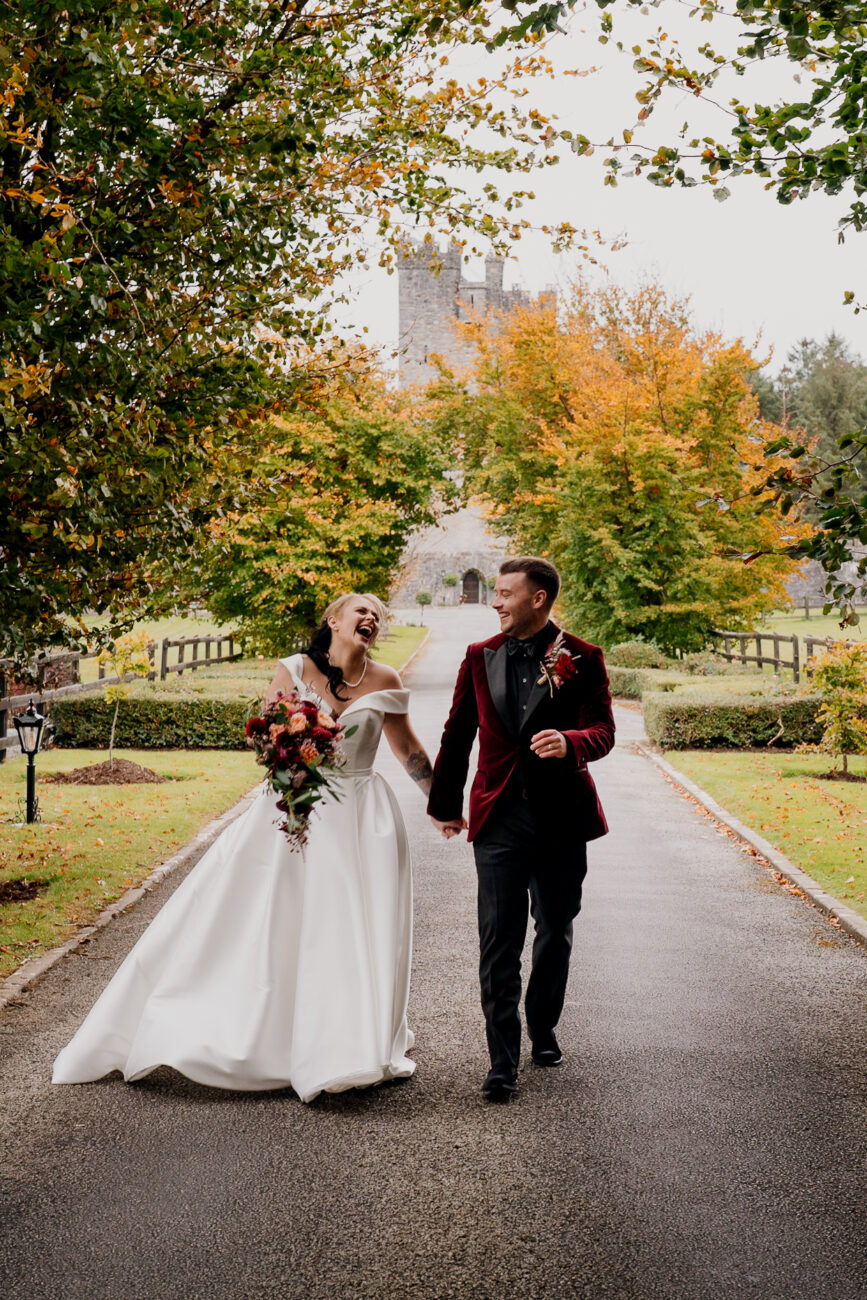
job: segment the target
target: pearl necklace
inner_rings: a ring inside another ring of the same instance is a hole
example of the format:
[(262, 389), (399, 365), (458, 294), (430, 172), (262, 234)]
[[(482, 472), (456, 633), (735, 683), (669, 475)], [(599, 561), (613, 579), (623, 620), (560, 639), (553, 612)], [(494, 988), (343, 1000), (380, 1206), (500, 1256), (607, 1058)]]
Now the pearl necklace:
[(344, 683), (348, 688), (353, 689), (359, 686), (362, 682), (366, 673), (369, 660), (365, 656), (364, 666), (361, 674), (358, 680), (354, 683), (347, 681), (344, 676)]

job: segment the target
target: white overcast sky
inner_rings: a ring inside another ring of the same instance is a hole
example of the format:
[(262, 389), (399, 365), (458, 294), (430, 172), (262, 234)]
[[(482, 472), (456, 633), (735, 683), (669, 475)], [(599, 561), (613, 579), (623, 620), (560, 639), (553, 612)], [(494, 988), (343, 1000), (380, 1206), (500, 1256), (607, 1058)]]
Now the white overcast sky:
[[(515, 188), (532, 188), (538, 197), (522, 211), (534, 223), (568, 221), (612, 239), (622, 234), (628, 243), (621, 251), (605, 255), (609, 272), (627, 286), (650, 274), (678, 296), (689, 296), (697, 325), (758, 346), (759, 355), (773, 350), (772, 371), (784, 363), (786, 352), (802, 337), (823, 337), (833, 330), (845, 338), (855, 352), (867, 359), (867, 312), (857, 316), (842, 303), (845, 290), (867, 295), (867, 232), (838, 243), (836, 225), (848, 206), (846, 194), (831, 199), (820, 193), (782, 207), (756, 177), (743, 177), (732, 182), (730, 199), (718, 203), (707, 186), (662, 191), (642, 179), (623, 179), (616, 188), (604, 186), (602, 162), (609, 149), (583, 159), (563, 150), (560, 165), (514, 179)], [(582, 78), (563, 76), (531, 88), (530, 101), (558, 116), (560, 125), (602, 142), (634, 124), (641, 79), (632, 69), (632, 45), (643, 44), (657, 26), (677, 35), (685, 49), (711, 39), (718, 48), (736, 38), (736, 25), (698, 23), (679, 0), (664, 0), (645, 14), (624, 15), (615, 5), (615, 34), (627, 45), (624, 53), (596, 41), (598, 10), (594, 4), (569, 20), (567, 31), (552, 38), (546, 52), (558, 68), (597, 69)], [(340, 311), (341, 324), (368, 327), (367, 340), (394, 349), (397, 339), (397, 281), (371, 268), (354, 277), (352, 307)], [(525, 234), (506, 272), (506, 283), (536, 290), (565, 282), (576, 267), (575, 255), (553, 255), (545, 235)], [(725, 125), (718, 113), (687, 95), (657, 109), (634, 139), (653, 145), (672, 142), (683, 120), (704, 124), (701, 132), (725, 137)], [(719, 97), (724, 104), (734, 94), (767, 102), (806, 92), (791, 84), (792, 67), (762, 64), (749, 82), (732, 80)], [(470, 278), (481, 272), (481, 262), (471, 262), (464, 271)], [(475, 55), (474, 71), (485, 71)]]

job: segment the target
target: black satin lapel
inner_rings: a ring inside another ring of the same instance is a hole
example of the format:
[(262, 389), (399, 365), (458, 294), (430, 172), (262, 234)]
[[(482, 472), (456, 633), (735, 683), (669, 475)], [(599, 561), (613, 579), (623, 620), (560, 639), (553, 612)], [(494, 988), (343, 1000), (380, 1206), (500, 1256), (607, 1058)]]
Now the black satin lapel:
[(507, 732), (511, 735), (515, 734), (510, 712), (508, 700), (507, 667), (508, 655), (504, 644), (495, 650), (486, 648), (484, 652), (486, 673), (489, 687), (494, 704)]

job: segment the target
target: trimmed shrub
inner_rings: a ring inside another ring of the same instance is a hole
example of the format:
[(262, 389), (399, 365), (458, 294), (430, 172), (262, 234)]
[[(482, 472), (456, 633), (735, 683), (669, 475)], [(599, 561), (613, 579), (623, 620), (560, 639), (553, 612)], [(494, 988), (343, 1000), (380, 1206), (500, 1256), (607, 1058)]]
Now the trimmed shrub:
[(606, 662), (612, 695), (616, 698), (641, 700), (645, 692), (653, 690), (660, 691), (672, 691), (678, 684), (679, 679), (675, 675), (668, 676), (653, 670), (642, 670), (611, 665)]
[(662, 650), (652, 643), (640, 641), (630, 641), (613, 645), (605, 654), (606, 663), (617, 667), (637, 669), (646, 668), (665, 668), (669, 666), (669, 660)]
[[(245, 749), (244, 727), (249, 711), (249, 701), (241, 699), (228, 700), (204, 697), (174, 696), (153, 693), (146, 695), (132, 695), (126, 702), (117, 723), (115, 745), (121, 748), (148, 749)], [(59, 747), (76, 748), (106, 748), (115, 706), (102, 695), (83, 695), (55, 701), (50, 708), (50, 717), (55, 730), (53, 743)]]
[(678, 669), (692, 676), (716, 676), (746, 671), (744, 666), (727, 661), (712, 651), (707, 650), (687, 654), (677, 661)]
[(813, 743), (821, 739), (822, 729), (817, 716), (821, 701), (817, 695), (771, 697), (767, 695), (695, 695), (685, 690), (674, 694), (646, 693), (643, 700), (645, 729), (650, 740), (664, 749), (747, 749), (767, 746), (772, 740), (775, 748), (792, 748), (802, 743)]

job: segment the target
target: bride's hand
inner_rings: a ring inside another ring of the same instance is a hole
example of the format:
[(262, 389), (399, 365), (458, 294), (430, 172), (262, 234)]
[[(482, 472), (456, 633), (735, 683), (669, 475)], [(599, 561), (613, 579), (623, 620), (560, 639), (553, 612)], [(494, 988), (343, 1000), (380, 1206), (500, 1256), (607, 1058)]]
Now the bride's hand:
[(467, 823), (465, 818), (455, 819), (446, 822), (442, 822), (431, 816), (431, 820), (435, 827), (440, 831), (444, 838), (449, 839), (467, 829)]

